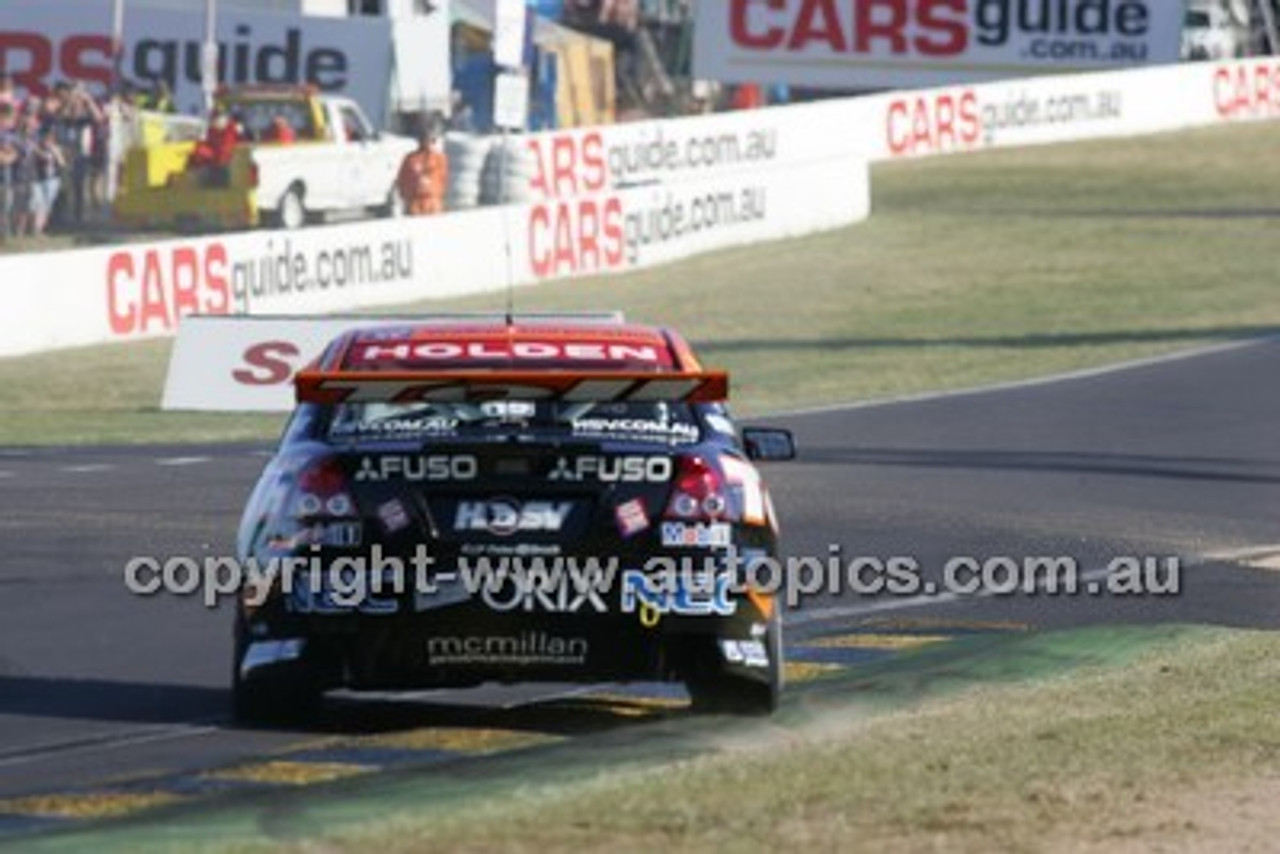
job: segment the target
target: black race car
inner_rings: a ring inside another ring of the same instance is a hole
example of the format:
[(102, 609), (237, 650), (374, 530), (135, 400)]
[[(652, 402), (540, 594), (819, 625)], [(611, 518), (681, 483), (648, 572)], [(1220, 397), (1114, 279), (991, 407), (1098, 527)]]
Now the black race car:
[(243, 721), (297, 718), (313, 712), (326, 689), (401, 690), (511, 682), (683, 681), (697, 709), (768, 714), (777, 704), (783, 671), (779, 607), (754, 570), (776, 555), (777, 527), (769, 496), (752, 460), (793, 458), (793, 438), (785, 430), (737, 429), (725, 409), (728, 375), (703, 369), (686, 343), (673, 331), (601, 319), (449, 319), (349, 331), (296, 377), (298, 405), (244, 512), (238, 539), (239, 558), (248, 571), (236, 606), (233, 690), (235, 715)]

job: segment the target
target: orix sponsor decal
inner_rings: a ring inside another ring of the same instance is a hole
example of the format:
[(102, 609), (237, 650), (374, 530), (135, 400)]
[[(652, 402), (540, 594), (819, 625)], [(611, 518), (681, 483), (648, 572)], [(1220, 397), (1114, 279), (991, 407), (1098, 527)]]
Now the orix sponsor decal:
[(1213, 73), (1213, 98), (1217, 115), (1225, 120), (1273, 118), (1280, 116), (1280, 61), (1268, 60), (1251, 63), (1216, 68)]
[(540, 665), (581, 665), (586, 663), (589, 650), (589, 640), (579, 637), (566, 637), (540, 631), (529, 631), (514, 635), (433, 637), (427, 640), (427, 656), (429, 665), (474, 665), (478, 664), (535, 666)]
[(460, 533), (475, 532), (486, 533), (498, 536), (510, 536), (517, 533), (555, 533), (561, 530), (571, 514), (573, 507), (572, 502), (527, 501), (523, 502), (509, 498), (497, 498), (486, 501), (463, 501), (458, 504), (454, 521), (454, 530)]
[(413, 482), (470, 481), (477, 477), (479, 468), (477, 458), (469, 455), (445, 456), (411, 456), (390, 455), (377, 457), (364, 456), (355, 475), (356, 482), (380, 482), (395, 479)]
[(673, 462), (669, 457), (657, 456), (591, 456), (574, 458), (560, 457), (549, 475), (549, 480), (577, 482), (595, 480), (606, 483), (665, 483), (670, 481), (674, 470)]

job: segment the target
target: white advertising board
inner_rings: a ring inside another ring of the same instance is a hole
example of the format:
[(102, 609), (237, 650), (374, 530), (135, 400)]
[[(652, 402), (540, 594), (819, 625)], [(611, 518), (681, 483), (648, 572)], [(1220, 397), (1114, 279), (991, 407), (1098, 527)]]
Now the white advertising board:
[[(376, 18), (335, 18), (291, 15), (227, 8), (218, 14), (219, 78), (222, 84), (269, 84), (311, 82), (324, 91), (350, 95), (380, 126), (388, 96), (391, 64), (390, 21)], [(112, 0), (5, 0), (0, 5), (0, 66), (13, 75), (18, 89), (44, 95), (60, 78), (107, 88), (112, 80)], [(144, 86), (157, 79), (168, 83), (180, 111), (197, 113), (201, 108), (201, 57), (204, 34), (204, 15), (127, 3), (124, 24), (124, 51), (120, 69), (126, 78)]]
[(1034, 74), (1065, 73), (1178, 61), (1184, 4), (1175, 0), (721, 0), (695, 4), (694, 74), (699, 78), (738, 83), (782, 83), (813, 88), (860, 89), (925, 87)]

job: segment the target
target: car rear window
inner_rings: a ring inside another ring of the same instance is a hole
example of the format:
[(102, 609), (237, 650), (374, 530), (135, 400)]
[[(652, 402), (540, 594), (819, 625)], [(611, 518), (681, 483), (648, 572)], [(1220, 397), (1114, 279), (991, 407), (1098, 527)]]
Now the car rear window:
[(691, 406), (682, 402), (634, 402), (572, 403), (557, 401), (493, 401), (473, 403), (393, 403), (371, 402), (334, 405), (326, 430), (329, 441), (424, 440), (461, 436), (544, 435), (550, 437), (612, 438), (668, 444), (698, 442), (702, 435)]

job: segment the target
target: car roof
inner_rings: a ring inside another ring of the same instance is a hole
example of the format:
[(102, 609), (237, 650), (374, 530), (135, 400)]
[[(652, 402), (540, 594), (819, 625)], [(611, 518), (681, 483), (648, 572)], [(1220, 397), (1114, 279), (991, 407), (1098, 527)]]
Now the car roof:
[(683, 338), (668, 328), (620, 322), (549, 320), (447, 319), (408, 322), (403, 325), (351, 329), (332, 343), (321, 360), (321, 370), (362, 373), (421, 371), (600, 371), (674, 373), (702, 370), (700, 364)]

